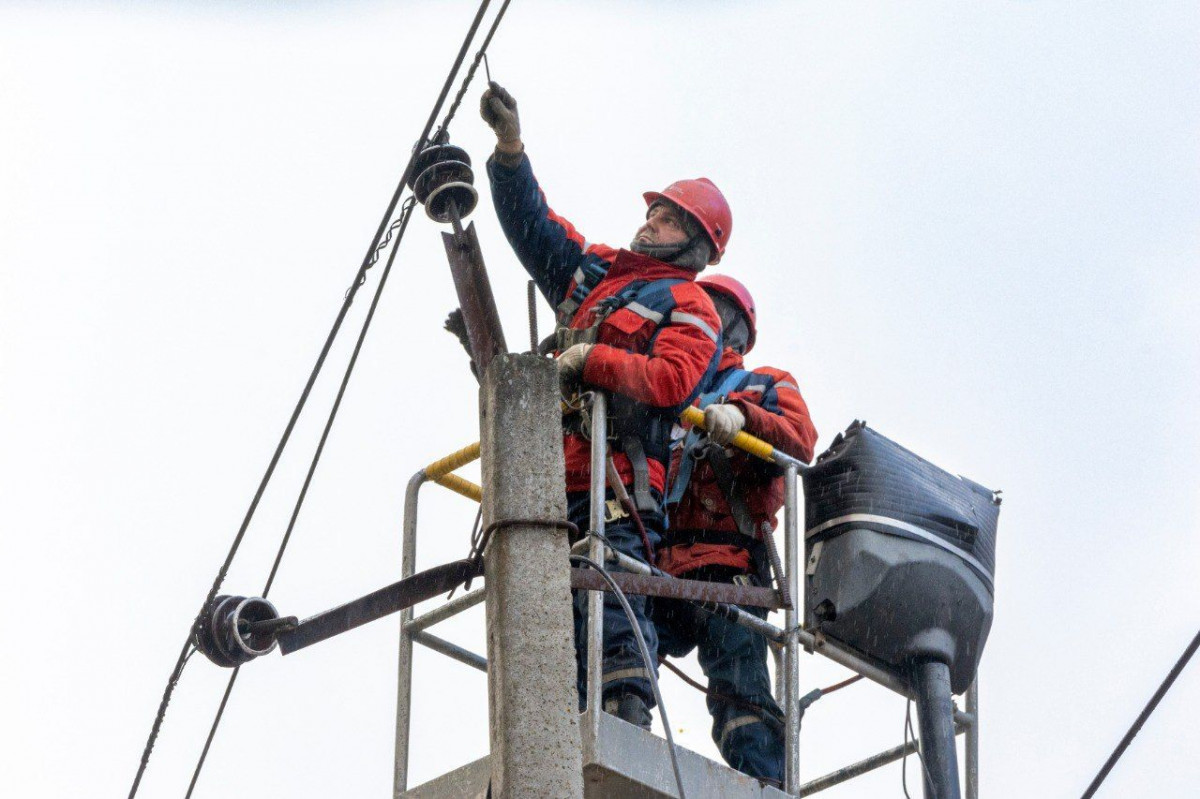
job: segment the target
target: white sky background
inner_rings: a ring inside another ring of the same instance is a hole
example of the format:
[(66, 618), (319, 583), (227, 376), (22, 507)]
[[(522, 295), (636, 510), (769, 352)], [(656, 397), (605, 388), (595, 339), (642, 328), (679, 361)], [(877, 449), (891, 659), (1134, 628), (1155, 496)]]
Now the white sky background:
[[(709, 175), (728, 195), (737, 221), (724, 269), (748, 282), (760, 301), (760, 343), (750, 360), (788, 368), (799, 378), (825, 445), (855, 417), (951, 470), (1002, 490), (996, 618), (981, 674), (985, 797), (1077, 797), (1195, 632), (1199, 617), (1200, 313), (1199, 9), (1194, 3), (998, 3), (569, 4), (516, 0), (491, 50), (493, 74), (518, 97), (529, 154), (552, 203), (594, 240), (625, 244), (644, 213), (640, 193), (684, 176)], [(171, 664), (229, 544), (470, 19), (472, 2), (311, 4), (6, 4), (0, 12), (0, 529), (3, 533), (0, 778), (4, 796), (122, 796), (127, 790)], [(396, 579), (403, 486), (418, 467), (477, 438), (475, 385), (456, 342), (439, 327), (455, 301), (436, 224), (415, 216), (272, 595), (282, 612), (306, 616)], [(389, 796), (391, 783), (396, 621), (392, 618), (283, 660), (277, 654), (244, 668), (196, 796)], [(435, 776), (486, 752), (486, 684), (481, 674), (422, 650), (418, 656), (413, 782)], [(1193, 797), (1200, 774), (1200, 666), (1192, 663), (1108, 781), (1104, 797)], [(226, 584), (229, 592), (258, 594), (379, 271), (364, 289)], [(806, 779), (900, 742), (904, 702), (862, 683), (817, 703), (804, 719)], [(227, 674), (196, 657), (178, 690), (140, 795), (181, 797)], [(480, 79), (452, 129), (476, 160), (484, 197), (474, 216), (512, 346), (525, 346), (524, 277), (495, 223), (481, 167), (492, 142), (476, 111)], [(464, 555), (473, 507), (434, 487), (422, 506), (422, 567)], [(685, 745), (712, 755), (702, 697), (665, 675), (667, 707)], [(827, 794), (831, 797), (901, 796), (897, 764)], [(482, 651), (481, 608), (440, 632)], [(802, 687), (829, 685), (845, 672), (806, 656)]]

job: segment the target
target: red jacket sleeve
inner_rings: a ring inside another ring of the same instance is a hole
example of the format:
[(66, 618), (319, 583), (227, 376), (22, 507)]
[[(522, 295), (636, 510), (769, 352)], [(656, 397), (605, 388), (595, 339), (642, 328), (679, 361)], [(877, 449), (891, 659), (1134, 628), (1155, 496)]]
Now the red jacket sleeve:
[(752, 371), (770, 376), (774, 381), (764, 392), (735, 392), (729, 396), (728, 402), (736, 405), (746, 417), (745, 432), (764, 440), (783, 452), (806, 463), (812, 460), (817, 439), (817, 433), (806, 404), (799, 390), (797, 381), (789, 373), (767, 367), (763, 367)]
[(604, 344), (595, 344), (587, 359), (582, 380), (587, 384), (626, 395), (638, 402), (655, 407), (668, 408), (685, 404), (694, 396), (700, 382), (716, 359), (720, 322), (710, 299), (704, 291), (692, 281), (671, 287), (675, 307), (658, 331), (647, 354), (637, 354)]

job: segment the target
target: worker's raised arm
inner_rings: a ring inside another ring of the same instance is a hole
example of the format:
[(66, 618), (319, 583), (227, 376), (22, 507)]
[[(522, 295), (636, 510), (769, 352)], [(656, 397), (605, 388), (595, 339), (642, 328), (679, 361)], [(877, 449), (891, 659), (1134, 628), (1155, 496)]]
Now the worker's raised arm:
[[(648, 352), (640, 354), (604, 344), (597, 344), (588, 352), (583, 373), (583, 383), (626, 395), (639, 402), (658, 408), (681, 408), (691, 402), (715, 372), (719, 351), (720, 321), (710, 299), (694, 282), (680, 282), (671, 288), (674, 305), (665, 324), (658, 331)], [(614, 314), (610, 321), (619, 318)]]
[(502, 228), (523, 266), (552, 305), (558, 305), (589, 270), (605, 271), (617, 252), (603, 245), (589, 244), (573, 225), (550, 208), (534, 175), (528, 158), (523, 151), (515, 99), (498, 84), (492, 83), (481, 99), (481, 115), (497, 135), (497, 148), (487, 164), (494, 205)]
[(745, 416), (744, 432), (764, 440), (786, 454), (807, 463), (812, 460), (818, 435), (794, 377), (787, 372), (767, 367), (760, 367), (755, 373), (769, 376), (773, 381), (760, 391), (754, 390), (731, 393), (726, 402), (737, 407)]

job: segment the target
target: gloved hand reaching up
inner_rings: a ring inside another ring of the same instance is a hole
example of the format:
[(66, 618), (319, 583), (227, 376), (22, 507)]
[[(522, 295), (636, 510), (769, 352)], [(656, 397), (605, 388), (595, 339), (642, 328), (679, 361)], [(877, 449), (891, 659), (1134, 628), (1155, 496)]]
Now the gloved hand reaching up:
[(512, 155), (520, 153), (523, 148), (520, 136), (520, 126), (516, 101), (511, 94), (497, 83), (492, 81), (481, 97), (480, 110), (481, 116), (492, 129), (497, 138), (497, 150), (502, 153)]
[(723, 446), (731, 443), (736, 435), (745, 426), (745, 416), (735, 405), (727, 404), (713, 404), (704, 409), (705, 425), (709, 439)]

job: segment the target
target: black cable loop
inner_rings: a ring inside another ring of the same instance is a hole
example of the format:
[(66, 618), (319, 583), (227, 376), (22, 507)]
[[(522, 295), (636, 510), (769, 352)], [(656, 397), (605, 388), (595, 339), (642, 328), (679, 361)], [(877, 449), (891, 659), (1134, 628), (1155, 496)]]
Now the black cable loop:
[[(374, 263), (372, 259), (395, 211), (412, 171), (419, 151), (418, 147), (412, 153), (358, 270), (353, 284), (346, 294), (338, 314), (251, 502), (229, 551), (196, 617), (169, 677), (131, 787), (128, 799), (133, 799), (136, 795), (162, 724), (172, 693), (180, 678), (205, 611), (220, 589), (261, 499), (294, 429), (295, 425), (359, 287), (364, 283), (365, 272)], [(426, 142), (491, 0), (482, 0), (418, 140)]]

